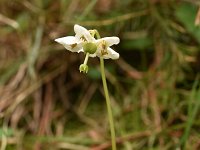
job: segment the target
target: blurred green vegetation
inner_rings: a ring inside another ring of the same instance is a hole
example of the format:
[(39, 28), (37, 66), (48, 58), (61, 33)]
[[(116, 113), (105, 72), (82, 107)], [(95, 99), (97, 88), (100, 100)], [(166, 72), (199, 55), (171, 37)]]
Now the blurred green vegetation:
[(56, 1), (50, 0), (0, 0), (0, 126), (0, 134), (1, 150), (20, 150), (24, 149), (47, 150), (65, 149), (74, 150), (99, 150), (110, 149), (110, 139), (107, 115), (104, 97), (99, 70), (99, 60), (95, 58), (89, 58), (89, 71), (87, 75), (79, 73), (78, 67), (84, 60), (83, 54), (78, 55), (65, 50), (62, 46), (53, 41), (57, 38), (74, 34), (73, 28), (74, 24), (79, 24), (89, 29), (97, 29), (102, 36), (119, 36), (121, 40), (119, 46), (112, 47), (120, 54), (120, 60), (106, 60), (106, 71), (115, 119), (115, 124), (119, 150), (141, 150), (196, 149), (200, 149), (199, 121), (200, 89), (199, 75), (200, 67), (200, 29), (198, 12), (199, 2), (191, 0), (123, 0), (60, 0)]

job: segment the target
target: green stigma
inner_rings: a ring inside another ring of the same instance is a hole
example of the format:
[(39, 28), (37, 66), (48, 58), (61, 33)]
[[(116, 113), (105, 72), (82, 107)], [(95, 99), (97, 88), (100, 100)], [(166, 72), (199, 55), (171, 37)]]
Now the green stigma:
[(88, 66), (85, 64), (81, 64), (79, 68), (80, 72), (87, 73), (88, 71)]

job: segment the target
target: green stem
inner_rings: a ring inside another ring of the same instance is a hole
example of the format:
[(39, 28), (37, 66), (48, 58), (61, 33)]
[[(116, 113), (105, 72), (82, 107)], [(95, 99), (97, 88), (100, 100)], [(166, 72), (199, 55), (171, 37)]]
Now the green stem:
[[(105, 71), (104, 65), (104, 61), (103, 57), (100, 57), (100, 63), (101, 73), (103, 85), (105, 95), (107, 108), (108, 114), (109, 123), (110, 127), (111, 136), (112, 146), (112, 150), (116, 150), (116, 138), (114, 125), (114, 121), (112, 112), (111, 103), (109, 96), (109, 94), (106, 80)], [(96, 35), (97, 39), (100, 39), (100, 35), (97, 30), (94, 30), (94, 31)]]
[(86, 53), (86, 56), (83, 64), (86, 65), (87, 65), (88, 60), (89, 56), (89, 53)]
[(115, 131), (113, 117), (111, 106), (111, 102), (109, 96), (107, 85), (105, 73), (104, 62), (104, 60), (101, 56), (100, 58), (101, 73), (103, 85), (106, 100), (108, 115), (110, 127), (111, 136), (112, 144), (112, 150), (116, 150), (116, 140)]

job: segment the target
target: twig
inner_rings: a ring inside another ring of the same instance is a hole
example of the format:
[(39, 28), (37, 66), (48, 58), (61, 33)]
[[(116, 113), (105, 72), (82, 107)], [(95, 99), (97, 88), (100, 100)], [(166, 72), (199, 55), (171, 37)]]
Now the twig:
[(196, 16), (195, 23), (196, 26), (200, 25), (200, 6), (199, 8)]
[[(139, 138), (146, 137), (151, 135), (151, 131), (147, 130), (148, 131), (138, 132), (140, 133), (135, 133), (122, 137), (120, 137), (116, 139), (117, 144), (121, 144), (125, 142), (126, 141), (134, 140)], [(103, 150), (109, 148), (111, 146), (111, 142), (106, 142), (104, 143), (99, 145), (92, 148), (90, 149), (93, 150)]]
[(117, 61), (116, 60), (117, 64), (121, 67), (120, 68), (124, 70), (128, 75), (129, 76), (134, 79), (141, 79), (143, 77), (143, 73), (138, 71), (135, 69), (125, 61), (121, 58)]
[(126, 20), (132, 19), (134, 18), (143, 16), (148, 14), (148, 10), (141, 10), (143, 11), (129, 13), (124, 15), (118, 16), (114, 18), (108, 19), (97, 21), (80, 21), (76, 22), (78, 21), (64, 22), (67, 24), (73, 24), (78, 23), (85, 26), (105, 26), (113, 24), (117, 22), (122, 22)]
[[(55, 70), (50, 73), (42, 78), (37, 82), (36, 82), (30, 86), (30, 87), (23, 90), (23, 92), (22, 92), (17, 95), (12, 95), (6, 99), (3, 100), (7, 101), (14, 98), (15, 97), (16, 97), (14, 102), (13, 102), (12, 106), (9, 107), (5, 113), (11, 113), (25, 98), (35, 91), (45, 83), (47, 83), (53, 79), (54, 78), (61, 73), (65, 71), (67, 66), (64, 65)], [(3, 115), (5, 114), (1, 114), (1, 118)]]
[(9, 18), (1, 14), (0, 15), (0, 22), (2, 22), (16, 29), (20, 26), (19, 25), (16, 21)]
[(57, 147), (60, 149), (64, 149), (77, 150), (90, 150), (90, 149), (84, 146), (80, 145), (72, 144), (73, 143), (68, 143), (64, 142), (66, 143), (59, 143)]
[(182, 1), (188, 2), (193, 4), (200, 5), (200, 2), (196, 0), (184, 0)]

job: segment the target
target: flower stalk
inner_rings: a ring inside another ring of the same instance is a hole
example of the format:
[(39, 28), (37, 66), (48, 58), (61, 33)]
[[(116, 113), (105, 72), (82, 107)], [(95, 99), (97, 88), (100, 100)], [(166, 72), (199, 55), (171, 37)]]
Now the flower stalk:
[[(116, 137), (114, 124), (113, 113), (112, 115), (111, 101), (109, 95), (106, 79), (105, 72), (104, 61), (103, 57), (100, 57), (100, 67), (102, 80), (104, 92), (106, 101), (108, 116), (110, 128), (111, 136), (112, 150), (116, 150), (117, 149), (116, 146)], [(100, 36), (97, 30), (95, 30), (95, 32), (98, 40), (99, 38), (100, 40)]]
[(89, 53), (87, 53), (83, 64), (86, 65), (87, 65), (88, 60), (89, 56)]
[(80, 72), (87, 73), (88, 71), (88, 67), (87, 63), (89, 58), (89, 53), (86, 53), (86, 56), (83, 64), (81, 64), (79, 68)]
[(97, 30), (87, 30), (87, 29), (83, 27), (78, 25), (74, 25), (74, 28), (75, 36), (69, 36), (56, 39), (54, 40), (57, 42), (61, 44), (68, 50), (72, 52), (84, 52), (86, 55), (83, 65), (82, 63), (79, 68), (80, 72), (87, 73), (88, 71), (88, 65), (87, 65), (89, 57), (99, 57), (100, 59), (101, 76), (102, 78), (103, 87), (105, 95), (106, 102), (108, 114), (109, 123), (111, 135), (112, 146), (112, 150), (116, 150), (116, 138), (115, 133), (114, 122), (109, 94), (106, 80), (104, 64), (104, 59), (117, 59), (119, 58), (119, 54), (112, 49), (111, 46), (114, 45), (118, 44), (121, 40), (119, 38), (114, 36), (112, 37), (107, 37), (101, 38), (100, 35)]
[(100, 60), (100, 64), (101, 72), (103, 87), (105, 95), (107, 108), (109, 121), (111, 136), (112, 146), (112, 150), (116, 150), (116, 138), (114, 124), (113, 116), (112, 112), (111, 103), (109, 96), (107, 85), (105, 73), (104, 62), (104, 60), (101, 56)]

